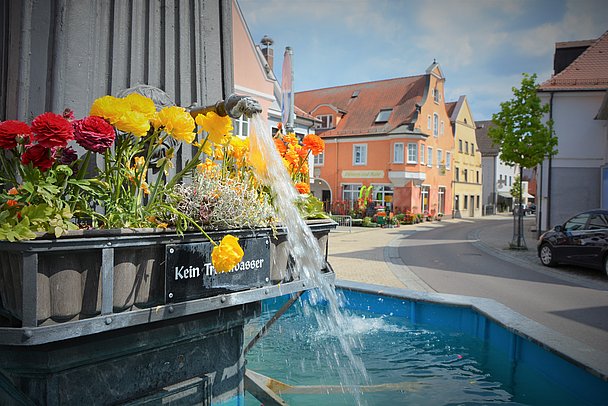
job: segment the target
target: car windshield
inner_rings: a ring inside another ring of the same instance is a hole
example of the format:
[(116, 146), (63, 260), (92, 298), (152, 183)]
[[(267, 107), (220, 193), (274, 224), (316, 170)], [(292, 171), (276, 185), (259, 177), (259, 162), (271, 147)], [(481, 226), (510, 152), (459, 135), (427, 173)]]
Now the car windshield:
[(566, 222), (564, 225), (564, 230), (567, 231), (572, 231), (584, 229), (586, 223), (589, 217), (589, 213), (585, 213), (574, 217)]

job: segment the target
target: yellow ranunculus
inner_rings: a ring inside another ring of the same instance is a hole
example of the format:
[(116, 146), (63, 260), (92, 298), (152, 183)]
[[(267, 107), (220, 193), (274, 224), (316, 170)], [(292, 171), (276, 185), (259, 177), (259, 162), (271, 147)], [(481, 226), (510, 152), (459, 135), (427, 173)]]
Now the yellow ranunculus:
[(160, 111), (155, 119), (156, 125), (163, 126), (166, 132), (176, 140), (184, 141), (190, 144), (194, 141), (195, 137), (194, 128), (195, 130), (195, 124), (191, 115), (184, 108), (176, 106), (164, 107), (161, 111)]
[(117, 129), (124, 132), (130, 133), (136, 136), (142, 137), (146, 135), (150, 128), (150, 122), (146, 116), (142, 113), (137, 111), (129, 110), (123, 113), (114, 124)]
[(95, 100), (92, 105), (90, 110), (89, 115), (104, 118), (114, 125), (129, 109), (129, 104), (123, 99), (117, 98), (113, 96), (106, 95)]
[(244, 252), (238, 243), (239, 239), (232, 235), (226, 235), (219, 244), (214, 247), (212, 253), (212, 263), (217, 273), (223, 273), (228, 272), (240, 262), (244, 254)]
[(297, 136), (293, 133), (287, 133), (283, 138), (283, 140), (286, 144), (291, 145), (293, 146), (298, 145), (298, 140)]
[(145, 163), (145, 158), (142, 156), (138, 156), (134, 158), (135, 166), (135, 168), (142, 168)]
[(205, 114), (199, 114), (195, 120), (202, 130), (207, 132), (209, 135), (208, 139), (215, 144), (223, 144), (226, 137), (230, 136), (233, 129), (232, 120), (227, 116), (220, 116), (212, 111)]
[(124, 101), (128, 103), (132, 111), (136, 111), (143, 114), (148, 120), (152, 120), (156, 113), (156, 108), (153, 101), (149, 98), (140, 94), (136, 93), (132, 93), (124, 98)]
[(289, 145), (284, 157), (292, 164), (295, 166), (299, 161), (299, 155), (295, 146), (291, 145)]
[(204, 163), (202, 162), (197, 165), (197, 169), (199, 173), (203, 173), (210, 172), (214, 168), (218, 166), (218, 164), (207, 158), (205, 162)]
[(248, 143), (244, 140), (237, 136), (232, 136), (230, 139), (230, 153), (235, 160), (241, 160), (244, 156), (247, 151), (248, 147)]
[(224, 152), (223, 148), (217, 147), (216, 146), (213, 150), (213, 158), (220, 161), (224, 160)]

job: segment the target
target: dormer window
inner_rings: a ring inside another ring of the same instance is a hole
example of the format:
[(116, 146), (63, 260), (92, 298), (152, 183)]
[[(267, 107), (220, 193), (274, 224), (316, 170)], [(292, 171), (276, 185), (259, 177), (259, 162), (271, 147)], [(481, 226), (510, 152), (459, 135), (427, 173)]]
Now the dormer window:
[(333, 115), (320, 115), (315, 117), (320, 120), (321, 120), (321, 123), (317, 125), (317, 128), (322, 129), (328, 129), (333, 128)]
[(355, 98), (359, 96), (360, 92), (360, 90), (357, 90), (353, 91), (353, 92), (351, 96), (351, 98)]
[(384, 110), (380, 110), (375, 120), (375, 123), (380, 123), (387, 122), (389, 118), (391, 113), (392, 113), (392, 109), (382, 109)]

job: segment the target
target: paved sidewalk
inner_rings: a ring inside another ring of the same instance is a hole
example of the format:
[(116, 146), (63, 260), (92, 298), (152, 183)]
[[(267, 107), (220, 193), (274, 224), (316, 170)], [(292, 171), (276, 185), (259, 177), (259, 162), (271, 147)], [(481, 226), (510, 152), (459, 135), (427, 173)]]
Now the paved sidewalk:
[[(427, 222), (414, 225), (407, 225), (396, 228), (375, 228), (353, 227), (350, 233), (347, 228), (340, 227), (330, 233), (328, 259), (338, 278), (357, 282), (422, 291), (434, 291), (419, 278), (403, 263), (398, 254), (399, 240), (423, 229), (444, 227), (452, 223), (472, 220), (465, 219), (444, 219), (439, 222)], [(517, 264), (530, 267), (542, 267), (536, 253), (536, 232), (532, 231), (534, 227), (534, 216), (529, 216), (524, 219), (525, 241), (528, 250), (509, 250), (509, 243), (513, 238), (513, 223), (502, 225), (470, 236), (474, 245), (488, 253)], [(512, 215), (496, 215), (483, 217), (484, 220), (513, 220)]]

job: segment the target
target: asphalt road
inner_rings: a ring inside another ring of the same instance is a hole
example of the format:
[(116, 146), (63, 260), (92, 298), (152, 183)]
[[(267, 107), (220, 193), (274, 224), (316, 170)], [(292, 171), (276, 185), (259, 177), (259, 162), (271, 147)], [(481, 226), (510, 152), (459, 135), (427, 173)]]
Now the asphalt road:
[(436, 292), (491, 298), (536, 321), (608, 354), (608, 279), (599, 271), (573, 267), (552, 269), (544, 267), (538, 263), (531, 263), (527, 266), (507, 261), (480, 248), (474, 237), (480, 233), (492, 232), (500, 227), (512, 227), (511, 221), (477, 221), (456, 223), (449, 226), (417, 232), (400, 242), (399, 255), (415, 274)]

